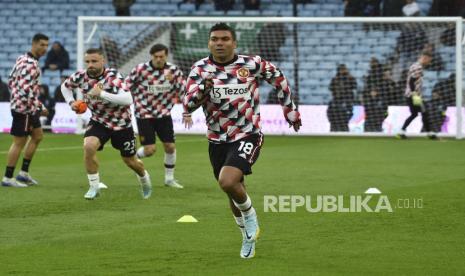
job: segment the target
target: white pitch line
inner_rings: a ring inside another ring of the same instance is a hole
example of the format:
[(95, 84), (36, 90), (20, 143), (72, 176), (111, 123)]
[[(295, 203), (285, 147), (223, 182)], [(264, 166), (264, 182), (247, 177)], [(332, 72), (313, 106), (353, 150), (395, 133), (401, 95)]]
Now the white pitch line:
[[(63, 147), (45, 148), (39, 148), (35, 150), (41, 152), (46, 151), (56, 151), (67, 150), (82, 149), (82, 146), (71, 146), (67, 147)], [(7, 151), (0, 151), (0, 154), (6, 154), (9, 152)]]
[[(82, 146), (70, 146), (66, 147), (62, 147), (46, 148), (41, 148), (39, 147), (36, 151), (42, 152), (47, 151), (56, 151), (69, 150), (82, 149)], [(189, 139), (191, 140), (186, 140), (176, 141), (176, 143), (196, 142), (203, 141), (204, 141), (204, 139)], [(0, 154), (6, 154), (9, 152), (7, 151), (0, 151)]]

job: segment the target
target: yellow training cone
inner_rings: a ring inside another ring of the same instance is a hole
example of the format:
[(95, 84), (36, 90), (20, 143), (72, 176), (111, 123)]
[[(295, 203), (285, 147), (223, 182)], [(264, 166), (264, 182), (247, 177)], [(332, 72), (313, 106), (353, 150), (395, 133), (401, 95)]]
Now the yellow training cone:
[(185, 215), (183, 216), (179, 219), (178, 218), (177, 222), (185, 222), (183, 223), (190, 222), (197, 222), (199, 221), (192, 216), (190, 215)]

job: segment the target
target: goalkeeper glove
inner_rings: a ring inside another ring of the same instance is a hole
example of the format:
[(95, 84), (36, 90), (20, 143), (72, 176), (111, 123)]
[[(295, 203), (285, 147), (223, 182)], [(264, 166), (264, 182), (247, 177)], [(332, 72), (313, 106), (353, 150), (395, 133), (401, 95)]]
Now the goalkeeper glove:
[(417, 95), (413, 95), (412, 98), (413, 105), (418, 106), (422, 105), (422, 100), (421, 96)]

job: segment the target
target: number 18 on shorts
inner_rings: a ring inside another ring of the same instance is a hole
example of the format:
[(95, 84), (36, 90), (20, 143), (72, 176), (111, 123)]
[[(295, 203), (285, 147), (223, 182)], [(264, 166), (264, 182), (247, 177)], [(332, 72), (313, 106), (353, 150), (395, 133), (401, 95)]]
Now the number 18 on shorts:
[(263, 136), (262, 132), (257, 134), (253, 134), (233, 143), (225, 143), (221, 144), (209, 143), (209, 151), (210, 161), (213, 168), (215, 177), (218, 179), (222, 166), (231, 166), (240, 169), (245, 176), (252, 173), (251, 168), (258, 158), (263, 141)]

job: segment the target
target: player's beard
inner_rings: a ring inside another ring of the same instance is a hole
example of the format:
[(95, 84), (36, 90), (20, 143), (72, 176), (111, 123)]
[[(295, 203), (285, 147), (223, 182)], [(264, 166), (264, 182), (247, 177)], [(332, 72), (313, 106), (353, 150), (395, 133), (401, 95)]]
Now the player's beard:
[(101, 69), (93, 68), (88, 68), (87, 70), (87, 74), (92, 77), (97, 77), (103, 72), (101, 72), (102, 70)]

